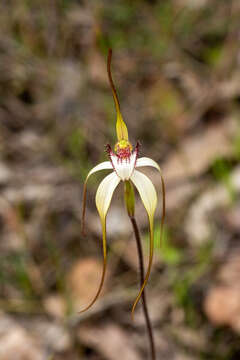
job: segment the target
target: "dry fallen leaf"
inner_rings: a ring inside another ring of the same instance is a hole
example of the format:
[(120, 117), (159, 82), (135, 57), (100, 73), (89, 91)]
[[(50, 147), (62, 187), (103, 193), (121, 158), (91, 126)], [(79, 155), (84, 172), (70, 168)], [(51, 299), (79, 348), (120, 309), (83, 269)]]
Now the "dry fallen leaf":
[[(94, 297), (98, 288), (101, 277), (102, 271), (102, 265), (101, 261), (95, 258), (88, 258), (81, 260), (77, 261), (72, 267), (67, 277), (67, 282), (68, 288), (70, 292), (73, 303), (74, 310), (78, 311), (90, 303)], [(108, 276), (106, 276), (104, 287), (105, 289), (108, 281)], [(101, 296), (104, 292), (104, 288), (101, 294)]]
[(220, 268), (217, 274), (217, 278), (219, 282), (219, 285), (214, 285), (208, 292), (205, 299), (204, 304), (204, 309), (207, 315), (212, 322), (217, 325), (226, 325), (232, 327), (235, 331), (240, 332), (240, 289), (239, 285), (240, 267), (239, 265), (240, 261), (240, 252), (238, 247), (232, 251), (224, 261), (224, 264)]
[(48, 314), (49, 314), (57, 318), (64, 318), (65, 315), (67, 310), (67, 305), (63, 297), (57, 294), (53, 294), (55, 295), (50, 295), (45, 298), (43, 303), (44, 307)]
[(0, 360), (44, 360), (46, 355), (43, 350), (38, 341), (32, 337), (29, 332), (28, 332), (20, 325), (11, 318), (5, 315), (0, 315)]
[[(98, 352), (102, 354), (106, 359), (111, 360), (118, 360), (122, 359), (133, 360), (139, 360), (139, 355), (134, 345), (134, 341), (133, 336), (129, 336), (129, 334), (116, 325), (111, 323), (112, 324), (106, 324), (103, 326), (93, 327), (95, 326), (80, 326), (78, 332), (78, 336), (80, 341), (88, 346), (93, 347)], [(146, 341), (146, 346), (148, 345)]]
[(240, 325), (240, 289), (237, 287), (233, 287), (223, 285), (219, 286), (216, 286), (211, 289), (207, 295), (204, 304), (204, 308), (207, 315), (212, 322), (217, 325), (222, 325), (220, 326), (226, 325), (235, 327), (236, 320)]

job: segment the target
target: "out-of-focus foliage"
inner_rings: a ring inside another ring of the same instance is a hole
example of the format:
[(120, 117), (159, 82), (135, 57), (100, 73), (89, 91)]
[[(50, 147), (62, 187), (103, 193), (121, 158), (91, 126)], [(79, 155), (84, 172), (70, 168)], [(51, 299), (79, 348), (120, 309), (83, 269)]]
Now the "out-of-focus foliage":
[[(161, 208), (157, 210), (155, 259), (151, 280), (147, 288), (159, 359), (195, 359), (234, 360), (240, 357), (240, 292), (239, 287), (240, 267), (240, 206), (239, 202), (240, 186), (240, 93), (239, 40), (240, 0), (113, 0), (52, 0), (1, 0), (0, 5), (0, 258), (0, 359), (15, 359), (17, 348), (21, 359), (101, 359), (145, 359), (147, 352), (140, 305), (133, 324), (130, 319), (130, 306), (137, 292), (137, 262), (135, 244), (123, 204), (121, 187), (115, 196), (108, 218), (108, 274), (103, 295), (92, 311), (79, 316), (78, 311), (86, 305), (97, 287), (101, 269), (100, 227), (94, 203), (94, 191), (101, 175), (89, 182), (87, 225), (87, 238), (80, 235), (81, 200), (83, 180), (91, 167), (106, 158), (103, 146), (115, 143), (115, 111), (106, 71), (106, 57), (109, 46), (113, 48), (113, 72), (119, 95), (123, 116), (128, 126), (131, 143), (141, 140), (141, 155), (154, 158), (161, 166), (167, 185), (167, 222), (162, 247), (158, 245)], [(147, 220), (141, 204), (137, 204), (136, 209), (146, 256), (148, 256)], [(152, 177), (160, 190), (160, 180), (157, 174)]]

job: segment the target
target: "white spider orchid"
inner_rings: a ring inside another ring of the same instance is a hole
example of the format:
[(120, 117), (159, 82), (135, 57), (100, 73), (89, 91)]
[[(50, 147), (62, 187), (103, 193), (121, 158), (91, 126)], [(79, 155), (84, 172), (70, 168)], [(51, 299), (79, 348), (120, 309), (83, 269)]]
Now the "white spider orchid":
[(101, 220), (102, 230), (103, 254), (103, 269), (100, 284), (97, 292), (94, 298), (91, 302), (82, 312), (87, 310), (94, 304), (98, 297), (102, 288), (105, 276), (107, 259), (106, 255), (107, 251), (106, 240), (106, 218), (113, 194), (116, 188), (121, 181), (126, 183), (130, 181), (137, 189), (147, 213), (149, 221), (150, 236), (149, 259), (148, 266), (144, 281), (132, 308), (132, 315), (141, 296), (149, 277), (153, 258), (154, 240), (154, 216), (157, 204), (157, 196), (155, 188), (150, 179), (145, 175), (136, 169), (141, 167), (148, 166), (153, 167), (160, 172), (162, 184), (163, 202), (163, 211), (161, 223), (161, 239), (163, 223), (165, 214), (165, 191), (164, 182), (162, 177), (160, 168), (156, 162), (150, 158), (144, 157), (138, 158), (139, 148), (138, 142), (134, 150), (128, 139), (128, 131), (126, 125), (123, 120), (120, 110), (119, 102), (114, 84), (112, 79), (110, 67), (112, 51), (109, 49), (108, 60), (108, 72), (117, 114), (116, 129), (118, 141), (115, 146), (113, 152), (109, 144), (107, 147), (107, 151), (110, 161), (103, 162), (94, 167), (88, 174), (84, 184), (83, 197), (82, 231), (85, 217), (86, 195), (86, 187), (89, 177), (93, 174), (101, 170), (111, 170), (113, 171), (102, 180), (97, 190), (95, 199), (98, 212)]

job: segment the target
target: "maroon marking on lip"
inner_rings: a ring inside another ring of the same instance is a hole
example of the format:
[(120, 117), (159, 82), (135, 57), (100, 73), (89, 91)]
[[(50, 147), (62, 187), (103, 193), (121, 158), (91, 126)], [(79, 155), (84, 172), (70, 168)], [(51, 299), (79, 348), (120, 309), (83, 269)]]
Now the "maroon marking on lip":
[(132, 147), (128, 146), (127, 147), (122, 149), (118, 147), (117, 148), (116, 154), (117, 154), (119, 161), (127, 160), (130, 161), (130, 157), (132, 152), (131, 153), (131, 148)]
[(113, 152), (111, 147), (108, 143), (105, 147), (105, 150), (108, 155), (110, 161), (112, 165), (113, 169), (118, 176), (119, 176), (113, 163), (112, 158), (114, 155), (117, 159), (117, 163), (121, 162), (122, 163), (125, 159), (125, 161), (130, 163), (130, 160), (131, 156), (136, 154), (133, 170), (135, 169), (137, 160), (139, 155), (140, 143), (141, 142), (137, 141), (136, 145), (133, 151), (132, 152), (130, 147), (128, 147), (125, 149), (117, 149), (116, 154)]

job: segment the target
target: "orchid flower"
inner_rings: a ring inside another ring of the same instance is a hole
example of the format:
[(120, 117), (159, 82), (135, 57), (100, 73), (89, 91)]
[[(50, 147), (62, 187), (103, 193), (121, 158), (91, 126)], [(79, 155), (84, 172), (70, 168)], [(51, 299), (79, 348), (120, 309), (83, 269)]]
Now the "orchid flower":
[[(164, 182), (159, 165), (153, 160), (147, 157), (138, 157), (139, 153), (139, 143), (133, 148), (128, 138), (128, 129), (121, 115), (119, 102), (116, 90), (111, 75), (111, 62), (112, 52), (110, 48), (108, 55), (108, 67), (107, 65), (108, 75), (116, 108), (117, 116), (116, 124), (117, 142), (113, 150), (109, 144), (106, 148), (109, 160), (101, 163), (90, 170), (84, 183), (83, 196), (82, 227), (82, 233), (84, 228), (84, 223), (86, 203), (86, 198), (87, 182), (91, 175), (102, 170), (111, 170), (113, 171), (102, 180), (97, 190), (95, 199), (98, 212), (100, 217), (102, 229), (103, 261), (103, 269), (100, 284), (95, 296), (89, 305), (80, 312), (88, 310), (96, 301), (101, 291), (104, 281), (106, 269), (107, 259), (106, 228), (106, 218), (113, 194), (120, 182), (124, 182), (127, 185), (134, 185), (137, 189), (148, 216), (150, 233), (149, 242), (149, 257), (148, 266), (144, 281), (135, 301), (132, 308), (132, 316), (138, 302), (141, 297), (150, 274), (153, 259), (154, 241), (154, 216), (157, 204), (157, 194), (154, 186), (149, 178), (136, 169), (147, 166), (152, 167), (159, 171), (161, 176), (162, 190), (162, 204), (163, 212), (161, 222), (160, 242), (161, 244), (162, 231), (165, 213), (165, 189)], [(126, 186), (125, 188), (125, 197), (126, 195)]]

